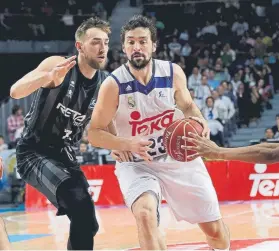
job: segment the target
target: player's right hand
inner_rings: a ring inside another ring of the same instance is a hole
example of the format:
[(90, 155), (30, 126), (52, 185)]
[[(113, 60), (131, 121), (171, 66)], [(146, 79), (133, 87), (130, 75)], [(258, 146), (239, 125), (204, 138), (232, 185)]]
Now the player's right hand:
[(189, 142), (193, 144), (191, 146), (186, 144), (187, 145), (180, 147), (183, 149), (195, 151), (196, 153), (193, 154), (189, 156), (187, 156), (187, 160), (189, 161), (195, 158), (200, 156), (203, 157), (210, 159), (218, 159), (219, 157), (220, 151), (220, 147), (215, 143), (209, 139), (204, 137), (202, 137), (197, 134), (190, 132), (189, 133), (190, 137), (183, 137), (181, 138), (187, 141), (185, 142)]
[(127, 151), (123, 151), (113, 150), (111, 152), (111, 157), (118, 162), (133, 162), (134, 160), (134, 158), (131, 152)]
[(2, 159), (0, 156), (0, 181), (2, 179), (4, 168)]
[(139, 138), (135, 138), (131, 140), (129, 149), (130, 149), (131, 152), (134, 153), (138, 154), (143, 160), (147, 161), (151, 161), (152, 159), (152, 157), (147, 153), (152, 149), (149, 146), (153, 143), (152, 141), (137, 139)]
[(71, 57), (66, 59), (55, 66), (49, 73), (49, 74), (51, 81), (58, 82), (59, 82), (59, 80), (65, 77), (65, 76), (69, 71), (76, 63), (76, 55), (75, 55)]

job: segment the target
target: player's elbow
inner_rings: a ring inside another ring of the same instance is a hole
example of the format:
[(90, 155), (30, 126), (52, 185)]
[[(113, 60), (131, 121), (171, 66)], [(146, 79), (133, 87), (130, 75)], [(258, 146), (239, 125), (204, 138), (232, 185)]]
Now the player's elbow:
[(88, 133), (88, 140), (91, 145), (95, 147), (100, 147), (100, 140), (98, 138), (100, 134), (100, 130), (97, 128), (89, 128)]
[(12, 97), (14, 99), (20, 99), (21, 97), (19, 94), (19, 93), (16, 86), (14, 84), (10, 89), (10, 97)]
[(270, 149), (268, 156), (269, 161), (271, 161), (268, 163), (274, 163), (279, 162), (279, 153), (278, 148), (274, 148), (276, 149)]
[(261, 161), (265, 164), (270, 164), (274, 163), (279, 162), (279, 154), (278, 149), (265, 149), (265, 150), (261, 152), (262, 157), (263, 161)]

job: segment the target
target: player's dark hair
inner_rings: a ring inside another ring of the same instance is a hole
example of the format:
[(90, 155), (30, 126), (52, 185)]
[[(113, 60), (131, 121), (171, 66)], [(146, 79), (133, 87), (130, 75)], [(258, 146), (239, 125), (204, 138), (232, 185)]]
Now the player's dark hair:
[(147, 18), (147, 17), (140, 15), (134, 15), (121, 29), (121, 40), (122, 44), (124, 43), (125, 39), (125, 35), (127, 31), (129, 31), (133, 30), (137, 28), (142, 28), (149, 29), (149, 30), (151, 34), (151, 41), (154, 43), (158, 42), (157, 41), (157, 30), (152, 20)]
[(107, 33), (108, 34), (112, 33), (111, 32), (109, 23), (97, 17), (92, 17), (84, 21), (83, 22), (78, 28), (75, 33), (75, 40), (77, 41), (81, 39), (85, 34), (88, 29), (94, 28), (98, 28)]

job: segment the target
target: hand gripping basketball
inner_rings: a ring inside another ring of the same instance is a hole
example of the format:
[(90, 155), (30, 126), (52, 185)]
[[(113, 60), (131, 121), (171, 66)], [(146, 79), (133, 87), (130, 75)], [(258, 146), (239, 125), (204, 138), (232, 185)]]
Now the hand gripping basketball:
[(73, 56), (69, 58), (56, 65), (50, 72), (50, 76), (51, 80), (55, 82), (60, 80), (60, 79), (65, 77), (65, 76), (68, 72), (76, 63), (75, 58), (76, 60), (76, 56)]
[(193, 119), (182, 119), (174, 121), (171, 125), (167, 127), (164, 133), (163, 138), (163, 142), (168, 154), (174, 159), (181, 162), (187, 162), (189, 159), (189, 157), (197, 153), (195, 151), (183, 148), (183, 146), (187, 145), (191, 146), (192, 144), (185, 139), (189, 137), (189, 132), (202, 136), (203, 131), (204, 129), (200, 123)]

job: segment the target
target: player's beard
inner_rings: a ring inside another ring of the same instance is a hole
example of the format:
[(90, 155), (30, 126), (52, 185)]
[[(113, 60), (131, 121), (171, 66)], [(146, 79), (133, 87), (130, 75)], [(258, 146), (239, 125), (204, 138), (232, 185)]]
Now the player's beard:
[[(149, 63), (151, 59), (151, 58), (150, 56), (147, 60), (145, 56), (146, 55), (144, 55), (140, 53), (136, 53), (131, 56), (131, 59), (128, 59), (129, 62), (134, 69), (139, 70), (140, 70), (146, 67)], [(135, 55), (139, 55), (144, 59), (139, 58), (135, 58), (134, 59)]]
[(98, 70), (99, 69), (104, 69), (106, 64), (106, 60), (103, 60), (105, 61), (101, 63), (94, 59), (90, 58), (87, 57), (86, 60), (88, 65), (94, 69)]

